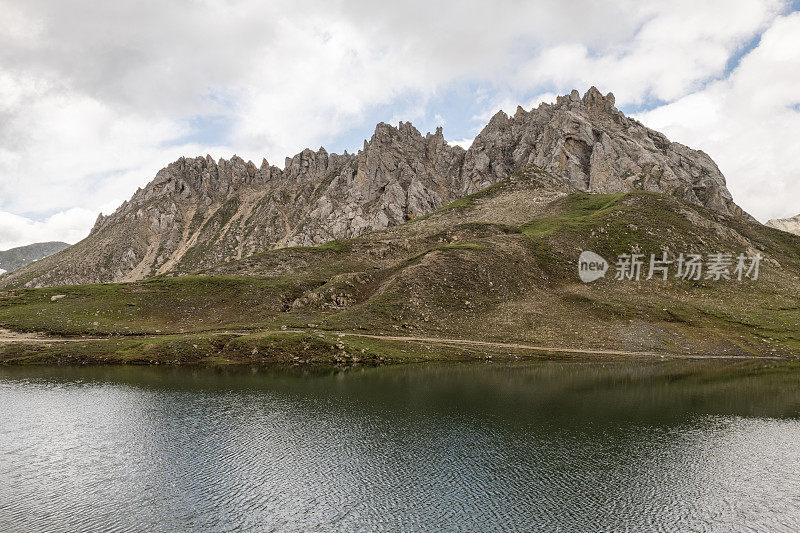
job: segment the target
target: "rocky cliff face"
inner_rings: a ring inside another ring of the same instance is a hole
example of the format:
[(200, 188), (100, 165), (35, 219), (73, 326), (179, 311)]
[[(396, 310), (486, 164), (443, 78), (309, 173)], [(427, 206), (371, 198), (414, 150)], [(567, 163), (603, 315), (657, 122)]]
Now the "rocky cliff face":
[(505, 176), (508, 172), (525, 164), (532, 163), (564, 179), (577, 188), (593, 192), (623, 192), (638, 189), (668, 193), (688, 201), (706, 206), (724, 213), (751, 218), (735, 204), (719, 169), (707, 154), (670, 141), (663, 134), (647, 128), (639, 122), (625, 116), (614, 107), (614, 94), (603, 95), (593, 87), (582, 98), (574, 89), (570, 95), (559, 97), (555, 105), (543, 104), (528, 113), (520, 107), (511, 118), (501, 112), (495, 115), (475, 140), (465, 159), (463, 173), (469, 185), (480, 188)]
[(766, 225), (783, 231), (795, 234), (800, 235), (800, 214), (793, 217), (782, 219), (772, 219), (767, 222)]
[(283, 170), (264, 161), (259, 167), (238, 157), (216, 161), (210, 157), (182, 158), (162, 169), (148, 186), (138, 191), (112, 215), (100, 217), (88, 238), (62, 253), (4, 277), (0, 286), (35, 286), (135, 280), (175, 270), (195, 270), (272, 248), (317, 245), (333, 239), (344, 239), (407, 221), (488, 186), (527, 166), (536, 165), (579, 189), (596, 192), (618, 192), (639, 189), (665, 192), (727, 214), (750, 218), (733, 201), (720, 170), (706, 154), (677, 143), (625, 116), (614, 107), (614, 97), (592, 88), (581, 98), (577, 91), (528, 112), (519, 107), (513, 117), (499, 111), (467, 150), (446, 143), (441, 130), (423, 136), (408, 122), (395, 127), (380, 123), (358, 154), (328, 154), (324, 149), (306, 150), (286, 160)]

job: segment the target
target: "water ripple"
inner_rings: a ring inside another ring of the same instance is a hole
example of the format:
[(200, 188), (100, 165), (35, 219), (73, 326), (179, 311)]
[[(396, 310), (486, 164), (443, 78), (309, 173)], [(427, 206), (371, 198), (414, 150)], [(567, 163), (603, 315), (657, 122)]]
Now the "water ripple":
[(691, 530), (792, 531), (800, 529), (800, 436), (798, 376), (792, 374), (714, 378), (718, 369), (701, 366), (676, 380), (673, 368), (539, 363), (535, 365), (389, 368), (333, 375), (217, 374), (199, 371), (138, 369), (0, 370), (0, 531), (547, 531)]

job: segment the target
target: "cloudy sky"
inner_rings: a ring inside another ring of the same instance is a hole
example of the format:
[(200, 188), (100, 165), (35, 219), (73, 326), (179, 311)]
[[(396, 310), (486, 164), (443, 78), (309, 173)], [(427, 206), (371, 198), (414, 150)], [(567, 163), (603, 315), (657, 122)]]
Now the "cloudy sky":
[(740, 0), (642, 1), (419, 1), (387, 2), (336, 0), (114, 0), (0, 0), (0, 249), (45, 239), (75, 242), (85, 236), (100, 211), (108, 213), (152, 178), (159, 169), (182, 155), (241, 156), (259, 163), (263, 157), (281, 167), (285, 157), (306, 148), (324, 146), (330, 151), (357, 150), (379, 121), (411, 120), (423, 133), (441, 124), (449, 141), (467, 144), (497, 109), (529, 108), (576, 88), (582, 92), (592, 85), (615, 94), (618, 107), (675, 140), (706, 151), (717, 161), (737, 202), (761, 220), (800, 213), (800, 1)]

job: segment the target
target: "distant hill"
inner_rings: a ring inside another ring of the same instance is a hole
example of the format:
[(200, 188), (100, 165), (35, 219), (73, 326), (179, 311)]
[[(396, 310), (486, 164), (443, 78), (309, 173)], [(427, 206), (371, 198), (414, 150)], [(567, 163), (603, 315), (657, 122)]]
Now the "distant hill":
[(773, 219), (768, 221), (766, 225), (780, 230), (795, 234), (800, 235), (800, 214), (793, 217), (782, 219)]
[(0, 270), (9, 272), (33, 262), (37, 261), (54, 254), (70, 246), (69, 244), (62, 242), (46, 242), (42, 243), (36, 243), (3, 251), (0, 251)]

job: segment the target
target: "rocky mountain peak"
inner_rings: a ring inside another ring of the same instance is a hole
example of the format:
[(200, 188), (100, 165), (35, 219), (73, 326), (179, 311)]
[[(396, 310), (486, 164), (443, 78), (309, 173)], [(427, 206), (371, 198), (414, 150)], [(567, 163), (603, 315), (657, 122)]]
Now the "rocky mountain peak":
[(283, 170), (263, 160), (260, 167), (238, 156), (215, 161), (212, 157), (180, 158), (159, 171), (153, 180), (109, 216), (99, 216), (90, 237), (56, 257), (25, 268), (27, 285), (133, 280), (156, 274), (201, 268), (277, 247), (317, 245), (333, 239), (344, 239), (411, 220), (504, 179), (515, 172), (536, 166), (564, 184), (555, 191), (578, 189), (593, 192), (623, 192), (638, 189), (663, 192), (729, 215), (748, 217), (733, 201), (720, 171), (708, 155), (672, 141), (616, 110), (614, 96), (591, 87), (582, 97), (577, 90), (528, 111), (519, 106), (512, 117), (498, 110), (467, 150), (447, 144), (441, 127), (424, 136), (409, 122), (377, 124), (371, 137), (356, 154), (329, 154), (324, 148), (304, 150), (286, 159)]
[(377, 124), (374, 132), (369, 142), (365, 140), (364, 145), (364, 149), (375, 148), (375, 144), (406, 143), (419, 143), (423, 141), (423, 137), (419, 130), (410, 122), (406, 122), (400, 121), (397, 127), (391, 125), (383, 122)]
[(591, 87), (582, 97), (577, 90), (557, 98), (555, 104), (542, 104), (528, 112), (519, 106), (512, 117), (499, 110), (475, 139), (466, 156), (464, 192), (469, 193), (488, 185), (517, 168), (533, 164), (563, 178), (576, 188), (593, 192), (622, 192), (637, 189), (666, 192), (691, 202), (704, 205), (721, 212), (751, 218), (734, 203), (721, 172), (707, 154), (670, 141), (663, 135), (626, 116), (615, 107), (615, 96), (609, 92), (605, 96), (595, 87)]
[(596, 87), (592, 86), (584, 95), (582, 98), (582, 103), (589, 110), (594, 109), (611, 110), (616, 111), (614, 94), (610, 92), (603, 96), (601, 92)]
[(581, 96), (577, 89), (573, 89), (570, 94), (557, 97), (555, 107), (573, 107), (571, 108), (583, 107), (587, 110), (617, 112), (615, 105), (615, 96), (610, 92), (604, 96), (594, 85)]

